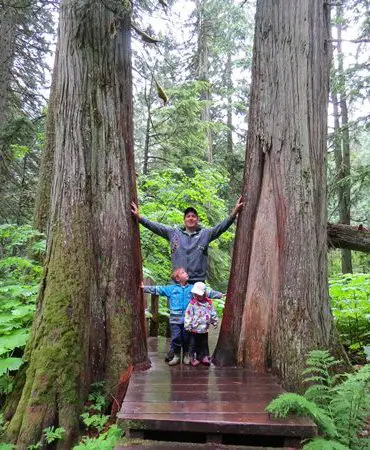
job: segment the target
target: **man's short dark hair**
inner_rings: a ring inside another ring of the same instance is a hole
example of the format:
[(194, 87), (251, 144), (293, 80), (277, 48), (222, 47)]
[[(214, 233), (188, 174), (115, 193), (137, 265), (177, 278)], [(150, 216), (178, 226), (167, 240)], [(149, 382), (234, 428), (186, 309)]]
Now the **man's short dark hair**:
[(186, 215), (190, 213), (194, 213), (198, 218), (198, 215), (197, 210), (193, 207), (189, 207), (185, 209), (184, 212), (184, 219)]

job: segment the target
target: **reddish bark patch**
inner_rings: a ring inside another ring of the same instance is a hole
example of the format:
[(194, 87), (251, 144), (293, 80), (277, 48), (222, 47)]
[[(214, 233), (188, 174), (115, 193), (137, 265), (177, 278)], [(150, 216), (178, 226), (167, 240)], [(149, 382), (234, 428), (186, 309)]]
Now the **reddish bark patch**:
[(115, 398), (112, 405), (111, 414), (112, 417), (115, 417), (120, 408), (126, 393), (131, 375), (133, 370), (133, 366), (131, 364), (126, 371), (121, 375)]

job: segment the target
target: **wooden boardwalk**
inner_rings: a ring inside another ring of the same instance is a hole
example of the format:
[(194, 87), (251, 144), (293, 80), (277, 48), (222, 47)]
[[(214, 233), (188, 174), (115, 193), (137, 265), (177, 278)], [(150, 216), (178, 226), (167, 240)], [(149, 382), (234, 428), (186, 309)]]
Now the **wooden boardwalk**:
[(283, 391), (275, 377), (269, 374), (255, 374), (246, 369), (234, 368), (221, 368), (200, 366), (196, 367), (181, 365), (170, 367), (164, 362), (164, 353), (168, 346), (164, 338), (149, 338), (149, 349), (152, 366), (149, 370), (132, 374), (126, 395), (121, 410), (117, 415), (118, 421), (125, 428), (127, 437), (167, 441), (206, 443), (218, 445), (252, 445), (264, 447), (290, 447), (299, 448), (300, 439), (316, 435), (316, 427), (310, 420), (299, 418), (284, 420), (273, 419), (263, 409), (274, 398)]

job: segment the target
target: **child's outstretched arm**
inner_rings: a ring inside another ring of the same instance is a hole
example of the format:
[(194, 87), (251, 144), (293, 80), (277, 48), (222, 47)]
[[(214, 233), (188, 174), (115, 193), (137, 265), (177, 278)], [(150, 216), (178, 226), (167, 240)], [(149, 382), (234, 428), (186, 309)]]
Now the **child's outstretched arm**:
[(218, 291), (212, 290), (212, 289), (207, 287), (206, 290), (206, 296), (209, 298), (220, 299), (226, 296), (222, 293)]
[(164, 296), (168, 297), (170, 295), (171, 287), (174, 285), (164, 286), (144, 286), (143, 284), (139, 287), (142, 287), (144, 291), (144, 293), (148, 293), (154, 295)]

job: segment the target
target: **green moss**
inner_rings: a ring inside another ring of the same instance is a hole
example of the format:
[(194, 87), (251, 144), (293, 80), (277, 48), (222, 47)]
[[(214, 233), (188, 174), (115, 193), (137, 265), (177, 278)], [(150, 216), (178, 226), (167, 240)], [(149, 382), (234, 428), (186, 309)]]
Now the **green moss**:
[(131, 344), (133, 323), (132, 310), (127, 300), (121, 297), (114, 309), (110, 308), (107, 308), (107, 322), (109, 322), (109, 335), (107, 335), (108, 343), (108, 351), (106, 357), (106, 362), (107, 370), (106, 375), (107, 389), (115, 395), (117, 388), (117, 382), (128, 367), (132, 364), (131, 353)]
[(34, 434), (41, 432), (45, 414), (53, 418), (57, 417), (58, 399), (65, 405), (72, 405), (78, 418), (78, 405), (82, 405), (80, 382), (85, 365), (86, 356), (84, 350), (88, 345), (83, 342), (85, 331), (88, 326), (88, 312), (90, 289), (92, 252), (89, 244), (87, 227), (81, 215), (73, 217), (72, 232), (68, 237), (57, 227), (54, 233), (43, 288), (41, 292), (27, 355), (30, 361), (26, 381), (18, 408), (9, 426), (9, 434), (15, 437), (19, 432), (30, 437), (30, 442), (34, 441)]

